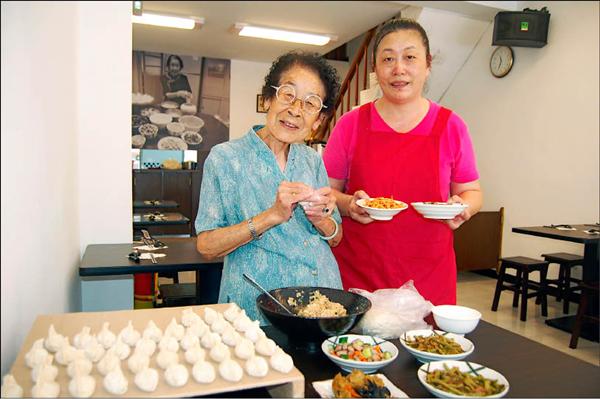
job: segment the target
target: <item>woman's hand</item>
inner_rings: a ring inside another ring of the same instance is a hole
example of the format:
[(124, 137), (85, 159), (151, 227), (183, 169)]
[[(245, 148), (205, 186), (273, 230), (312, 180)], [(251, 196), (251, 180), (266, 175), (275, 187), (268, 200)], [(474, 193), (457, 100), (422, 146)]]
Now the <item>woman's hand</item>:
[[(452, 219), (443, 221), (453, 230), (455, 230), (471, 218), (472, 214), (469, 206), (461, 213)], [(465, 203), (461, 197), (457, 195), (453, 195), (448, 201), (448, 203)]]
[(301, 204), (309, 221), (316, 227), (321, 224), (325, 220), (329, 218), (336, 206), (336, 197), (334, 196), (331, 188), (327, 186), (314, 190), (312, 195), (303, 201)]
[(360, 199), (365, 199), (370, 198), (366, 192), (362, 190), (358, 190), (353, 194), (347, 207), (348, 211), (348, 215), (354, 220), (362, 224), (368, 224), (374, 221), (369, 215), (365, 209), (360, 207), (355, 203)]
[(295, 208), (300, 201), (304, 201), (313, 194), (313, 189), (304, 183), (283, 181), (279, 186), (276, 195), (275, 201), (268, 211), (273, 219), (274, 224), (278, 224), (286, 222), (291, 218)]

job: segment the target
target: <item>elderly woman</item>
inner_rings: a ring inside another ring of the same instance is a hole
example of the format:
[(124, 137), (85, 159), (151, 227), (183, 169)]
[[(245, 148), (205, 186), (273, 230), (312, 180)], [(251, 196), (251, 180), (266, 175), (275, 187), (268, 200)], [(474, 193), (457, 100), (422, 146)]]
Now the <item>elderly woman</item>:
[(334, 68), (317, 54), (292, 52), (278, 58), (271, 67), (261, 92), (267, 109), (265, 126), (254, 126), (242, 138), (215, 146), (211, 151), (205, 163), (198, 212), (195, 225), (198, 236), (196, 249), (207, 258), (225, 256), (219, 298), (219, 302), (237, 302), (251, 318), (263, 320), (254, 302), (259, 292), (242, 277), (246, 272), (268, 290), (288, 286), (317, 286), (341, 288), (341, 279), (330, 246), (336, 246), (342, 238), (341, 219), (335, 205), (335, 198), (329, 186), (327, 173), (321, 159), (316, 152), (303, 143), (304, 138), (323, 121), (326, 112), (330, 112), (339, 87), (339, 79)]

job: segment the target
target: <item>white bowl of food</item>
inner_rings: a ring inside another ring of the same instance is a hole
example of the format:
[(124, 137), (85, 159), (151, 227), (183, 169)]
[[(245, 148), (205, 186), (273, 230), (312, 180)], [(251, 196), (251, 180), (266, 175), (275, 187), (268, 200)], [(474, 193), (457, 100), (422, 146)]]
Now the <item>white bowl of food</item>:
[(185, 103), (180, 106), (180, 110), (181, 110), (183, 114), (190, 115), (192, 115), (196, 113), (197, 111), (197, 106), (191, 103)]
[(181, 134), (185, 131), (185, 127), (182, 123), (176, 122), (171, 122), (166, 125), (167, 131), (173, 136), (181, 136)]
[[(509, 384), (507, 380), (503, 375), (496, 371), (476, 363), (461, 361), (437, 361), (423, 364), (417, 371), (418, 378), (422, 385), (432, 394), (437, 397), (444, 398), (470, 398), (474, 397), (497, 398), (505, 396), (508, 392), (509, 388)], [(439, 382), (443, 379), (450, 379), (454, 382), (451, 388)], [(464, 383), (468, 380), (468, 384)]]
[(170, 109), (175, 109), (179, 108), (179, 104), (177, 102), (171, 101), (165, 101), (161, 103), (161, 107), (167, 110)]
[(474, 344), (469, 340), (460, 335), (437, 330), (422, 329), (418, 330), (411, 330), (404, 333), (400, 336), (400, 344), (419, 361), (423, 363), (442, 360), (462, 360), (474, 351)]
[(181, 138), (173, 136), (168, 136), (160, 139), (157, 144), (157, 148), (160, 150), (179, 150), (183, 151), (188, 149), (188, 145)]
[(327, 338), (321, 345), (321, 349), (326, 356), (343, 370), (349, 372), (355, 369), (362, 371), (366, 374), (370, 374), (387, 365), (394, 361), (398, 355), (398, 348), (392, 343), (381, 338), (365, 335), (346, 334)]
[(173, 120), (177, 120), (178, 119), (182, 116), (182, 112), (178, 109), (174, 108), (176, 109), (168, 109), (164, 112), (167, 114), (172, 116)]
[(150, 122), (151, 122), (156, 125), (160, 128), (165, 128), (167, 124), (172, 122), (172, 115), (171, 115), (164, 113), (155, 113), (149, 116)]
[(184, 115), (179, 118), (179, 122), (180, 122), (184, 124), (186, 128), (186, 130), (194, 131), (195, 132), (199, 132), (202, 127), (204, 126), (205, 122), (200, 118), (196, 116), (192, 115)]
[(154, 101), (154, 97), (149, 94), (141, 93), (132, 93), (132, 104), (135, 105), (146, 105), (150, 104)]
[(439, 202), (412, 202), (411, 205), (414, 209), (424, 217), (430, 219), (434, 219), (447, 220), (452, 219), (464, 211), (468, 206), (467, 204)]
[(133, 148), (142, 148), (144, 145), (146, 141), (146, 137), (140, 134), (138, 134), (132, 136), (132, 144)]
[(456, 334), (466, 334), (472, 332), (476, 327), (481, 317), (481, 313), (474, 309), (463, 306), (455, 305), (439, 305), (433, 307), (432, 311), (435, 322), (440, 329), (444, 331)]
[(187, 144), (192, 145), (198, 145), (202, 143), (203, 139), (202, 135), (196, 132), (192, 131), (185, 131), (181, 136)]
[(376, 198), (360, 199), (355, 203), (366, 210), (371, 218), (381, 221), (387, 221), (392, 219), (395, 215), (408, 208), (408, 205), (404, 202), (384, 197), (378, 197)]
[(152, 138), (156, 137), (159, 129), (158, 126), (155, 125), (151, 123), (147, 123), (140, 126), (139, 125), (138, 131), (141, 135), (147, 138)]

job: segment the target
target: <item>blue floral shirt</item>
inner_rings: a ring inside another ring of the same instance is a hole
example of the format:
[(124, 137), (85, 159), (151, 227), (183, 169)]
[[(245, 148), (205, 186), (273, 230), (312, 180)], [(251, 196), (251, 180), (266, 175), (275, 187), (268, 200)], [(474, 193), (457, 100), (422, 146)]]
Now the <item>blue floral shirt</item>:
[[(205, 162), (198, 211), (195, 223), (197, 233), (238, 224), (268, 209), (274, 202), (278, 187), (282, 181), (302, 182), (314, 188), (328, 186), (328, 177), (322, 160), (314, 150), (303, 144), (291, 144), (284, 173), (280, 169), (272, 152), (256, 133), (263, 126), (254, 126), (244, 137), (214, 146)], [(250, 318), (261, 320), (261, 324), (267, 324), (256, 305), (256, 299), (260, 292), (243, 278), (243, 273), (247, 273), (268, 290), (291, 286), (314, 286), (343, 288), (337, 263), (327, 242), (319, 237), (318, 232), (306, 217), (302, 207), (297, 205), (290, 220), (266, 231), (261, 239), (252, 241), (240, 247), (225, 257), (219, 297), (219, 303), (234, 302), (244, 309)], [(342, 223), (337, 208), (333, 215), (337, 222)]]

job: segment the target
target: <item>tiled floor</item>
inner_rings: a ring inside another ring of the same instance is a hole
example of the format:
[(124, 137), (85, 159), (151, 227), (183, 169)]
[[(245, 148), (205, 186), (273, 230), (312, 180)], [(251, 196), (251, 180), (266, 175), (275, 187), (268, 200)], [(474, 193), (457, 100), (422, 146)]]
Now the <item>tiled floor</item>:
[[(527, 321), (523, 322), (519, 320), (519, 308), (512, 308), (512, 293), (508, 291), (503, 291), (500, 298), (498, 312), (491, 311), (491, 306), (496, 283), (495, 279), (468, 272), (458, 274), (458, 304), (474, 308), (481, 312), (483, 320), (529, 338), (560, 351), (590, 363), (600, 366), (600, 343), (594, 342), (580, 338), (576, 349), (569, 348), (570, 334), (549, 326), (545, 324), (546, 317), (541, 316), (541, 307), (535, 304), (535, 298), (528, 299)], [(556, 302), (555, 297), (548, 297), (548, 318), (563, 316), (562, 309), (562, 302)], [(576, 313), (577, 304), (571, 304), (571, 315)]]

